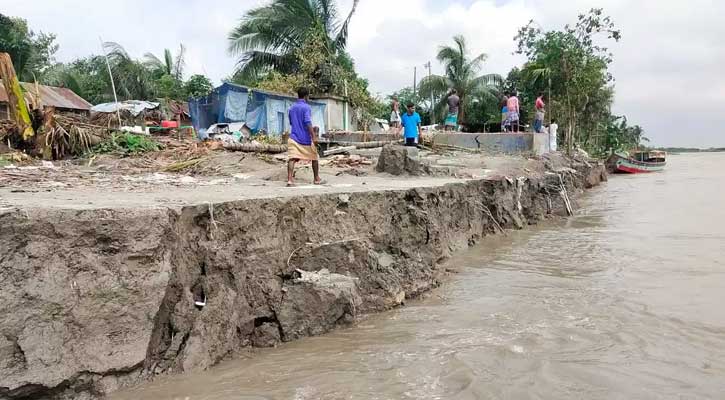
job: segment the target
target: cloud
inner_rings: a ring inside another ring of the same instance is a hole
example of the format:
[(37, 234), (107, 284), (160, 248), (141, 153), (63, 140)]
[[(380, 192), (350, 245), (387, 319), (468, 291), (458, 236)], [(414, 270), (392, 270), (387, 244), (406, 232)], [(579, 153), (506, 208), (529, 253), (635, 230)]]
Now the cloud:
[[(623, 32), (622, 42), (609, 45), (615, 59), (612, 67), (617, 87), (614, 112), (626, 114), (630, 122), (642, 125), (655, 144), (666, 145), (725, 146), (725, 84), (720, 71), (725, 63), (725, 46), (720, 44), (725, 34), (725, 2), (716, 0), (579, 0), (572, 2), (549, 0), (467, 0), (450, 1), (428, 0), (361, 0), (351, 26), (349, 48), (360, 74), (368, 78), (374, 91), (386, 94), (413, 83), (413, 67), (417, 67), (419, 78), (424, 72), (423, 63), (434, 60), (433, 73), (441, 73), (443, 68), (435, 62), (436, 50), (457, 34), (466, 35), (472, 54), (486, 53), (490, 55), (483, 71), (504, 74), (513, 66), (521, 64), (521, 57), (513, 55), (513, 38), (518, 28), (533, 18), (545, 29), (557, 29), (576, 20), (577, 14), (593, 7), (603, 7)], [(236, 61), (226, 51), (228, 34), (245, 11), (265, 2), (261, 0), (221, 0), (210, 2), (199, 0), (116, 1), (66, 0), (21, 2), (0, 0), (0, 13), (26, 18), (33, 29), (56, 33), (61, 47), (58, 57), (63, 61), (100, 52), (99, 37), (122, 44), (133, 56), (138, 57), (149, 51), (160, 55), (164, 48), (177, 49), (181, 42), (187, 47), (187, 73), (204, 73), (218, 83), (232, 72)], [(340, 13), (345, 15), (353, 0), (339, 0)]]

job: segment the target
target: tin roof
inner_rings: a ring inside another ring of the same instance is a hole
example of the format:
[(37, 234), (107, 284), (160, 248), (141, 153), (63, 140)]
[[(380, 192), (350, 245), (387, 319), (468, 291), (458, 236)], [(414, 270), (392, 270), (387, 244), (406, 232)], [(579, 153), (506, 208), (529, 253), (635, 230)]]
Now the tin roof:
[[(68, 88), (64, 88), (42, 85), (38, 84), (37, 88), (40, 95), (41, 105), (46, 106), (51, 106), (64, 109), (83, 110), (90, 110), (92, 105), (84, 99)], [(36, 92), (36, 86), (34, 83), (20, 82), (25, 93), (26, 97), (35, 96)], [(4, 87), (1, 83), (0, 85), (0, 102), (8, 102), (8, 97)]]

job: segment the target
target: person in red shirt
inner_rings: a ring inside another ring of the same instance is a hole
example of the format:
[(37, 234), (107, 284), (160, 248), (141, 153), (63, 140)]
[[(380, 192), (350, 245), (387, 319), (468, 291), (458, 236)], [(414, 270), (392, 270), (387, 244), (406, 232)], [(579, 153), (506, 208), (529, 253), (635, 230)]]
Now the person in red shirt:
[(507, 111), (508, 115), (507, 119), (507, 123), (511, 128), (511, 132), (519, 132), (519, 100), (517, 96), (515, 91), (512, 91), (509, 96), (507, 100)]
[(545, 113), (545, 104), (543, 99), (545, 95), (541, 92), (535, 102), (535, 111), (534, 128), (534, 132), (539, 133), (543, 133), (543, 125)]

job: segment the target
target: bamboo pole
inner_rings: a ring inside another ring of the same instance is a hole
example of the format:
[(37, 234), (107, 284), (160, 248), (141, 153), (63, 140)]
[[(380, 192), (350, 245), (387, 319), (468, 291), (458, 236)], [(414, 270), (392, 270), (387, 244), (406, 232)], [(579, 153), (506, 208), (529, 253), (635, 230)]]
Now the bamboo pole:
[(117, 110), (116, 109), (117, 116), (119, 123), (119, 129), (123, 125), (121, 120), (120, 113), (120, 106), (118, 101), (117, 94), (111, 68), (109, 59), (104, 46), (104, 43), (101, 37), (99, 35), (99, 39), (101, 44), (101, 49), (103, 52), (105, 58), (110, 79), (115, 102)]

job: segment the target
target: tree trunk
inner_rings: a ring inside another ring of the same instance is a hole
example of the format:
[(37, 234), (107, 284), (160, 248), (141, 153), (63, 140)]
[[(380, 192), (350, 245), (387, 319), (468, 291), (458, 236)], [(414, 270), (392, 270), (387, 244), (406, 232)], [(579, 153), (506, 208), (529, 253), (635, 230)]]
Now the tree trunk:
[(23, 140), (27, 140), (33, 137), (34, 133), (30, 116), (25, 100), (22, 89), (18, 80), (9, 54), (5, 53), (0, 53), (0, 77), (8, 97), (9, 112), (11, 120), (17, 125)]
[(461, 95), (459, 100), (458, 121), (458, 125), (464, 124), (463, 123), (465, 115), (464, 108), (463, 103), (464, 105), (464, 97), (465, 96)]

